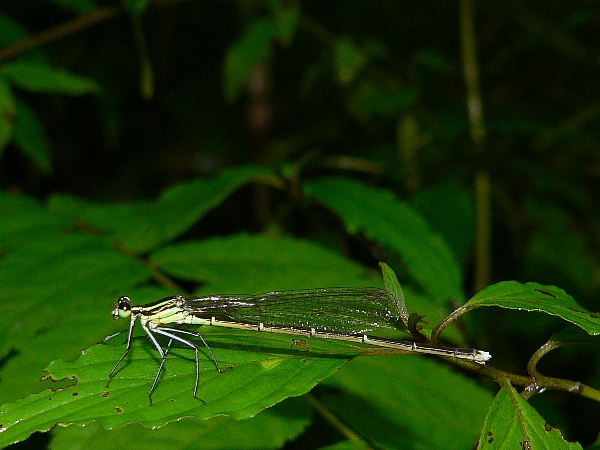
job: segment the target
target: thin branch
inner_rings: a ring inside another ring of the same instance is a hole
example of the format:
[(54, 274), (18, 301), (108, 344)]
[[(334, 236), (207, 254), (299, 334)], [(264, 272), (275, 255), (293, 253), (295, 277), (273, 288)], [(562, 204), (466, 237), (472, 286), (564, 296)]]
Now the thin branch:
[[(468, 116), (470, 123), (470, 132), (476, 154), (480, 155), (484, 153), (485, 130), (483, 124), (483, 111), (479, 78), (479, 73), (476, 55), (476, 42), (474, 26), (474, 15), (473, 0), (460, 0), (459, 9), (461, 48), (463, 60), (463, 70), (466, 87)], [(476, 223), (477, 223), (476, 238), (474, 292), (478, 292), (489, 284), (491, 263), (491, 232), (490, 177), (488, 172), (482, 169), (476, 174), (475, 181)]]
[(123, 10), (123, 6), (119, 4), (100, 8), (88, 14), (77, 17), (70, 21), (44, 31), (8, 46), (0, 49), (0, 61), (8, 60), (25, 52), (72, 34), (89, 27), (97, 23), (113, 17)]

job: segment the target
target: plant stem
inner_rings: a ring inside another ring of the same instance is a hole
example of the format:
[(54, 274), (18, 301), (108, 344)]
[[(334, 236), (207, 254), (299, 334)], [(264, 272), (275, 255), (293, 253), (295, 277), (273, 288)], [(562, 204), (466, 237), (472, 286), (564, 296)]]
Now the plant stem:
[(36, 48), (53, 41), (77, 32), (90, 26), (102, 21), (113, 17), (123, 10), (122, 5), (119, 4), (100, 8), (88, 14), (76, 17), (75, 19), (44, 31), (8, 46), (0, 49), (0, 61), (9, 59), (19, 55), (31, 49)]
[[(484, 154), (485, 130), (483, 124), (483, 113), (478, 66), (476, 56), (476, 44), (474, 26), (473, 0), (460, 0), (459, 9), (461, 48), (463, 60), (463, 71), (466, 87), (468, 117), (470, 124), (470, 132), (474, 147), (475, 154), (480, 157)], [(489, 284), (491, 260), (491, 226), (490, 187), (491, 183), (489, 173), (483, 169), (479, 169), (475, 177), (474, 185), (476, 209), (476, 238), (474, 292), (478, 292)]]

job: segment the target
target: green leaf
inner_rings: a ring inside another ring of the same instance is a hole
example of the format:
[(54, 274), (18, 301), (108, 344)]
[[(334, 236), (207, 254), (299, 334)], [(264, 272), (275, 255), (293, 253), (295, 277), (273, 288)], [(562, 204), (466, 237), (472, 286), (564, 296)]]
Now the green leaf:
[(347, 230), (353, 234), (364, 232), (367, 237), (400, 254), (410, 274), (419, 284), (424, 291), (441, 303), (453, 298), (459, 301), (464, 298), (461, 284), (463, 275), (451, 252), (441, 237), (432, 231), (428, 224), (407, 203), (398, 201), (391, 192), (367, 186), (357, 181), (334, 178), (329, 178), (306, 186), (307, 194), (315, 198), (340, 215)]
[(19, 22), (12, 17), (0, 11), (0, 46), (4, 47), (13, 44), (26, 38), (29, 36), (27, 29)]
[[(168, 246), (150, 255), (150, 263), (119, 250), (113, 235), (77, 218), (96, 207), (85, 202), (59, 198), (49, 208), (27, 197), (0, 193), (0, 209), (7, 214), (0, 215), (0, 243), (3, 256), (0, 260), (0, 303), (5, 306), (0, 322), (3, 364), (0, 368), (1, 423), (0, 444), (22, 440), (36, 430), (46, 430), (56, 424), (83, 424), (96, 421), (103, 427), (118, 427), (133, 421), (159, 426), (186, 416), (207, 418), (222, 414), (238, 417), (248, 417), (288, 397), (300, 395), (337, 370), (347, 360), (359, 354), (372, 354), (372, 349), (356, 344), (315, 339), (299, 344), (293, 338), (266, 333), (247, 332), (206, 327), (203, 334), (223, 367), (233, 367), (221, 374), (217, 373), (211, 361), (201, 348), (201, 384), (199, 394), (211, 406), (207, 408), (191, 396), (195, 379), (194, 351), (186, 348), (172, 349), (154, 395), (155, 406), (149, 408), (147, 394), (158, 366), (158, 355), (145, 335), (135, 339), (132, 352), (119, 369), (110, 387), (106, 388), (106, 378), (124, 351), (125, 334), (113, 339), (108, 344), (91, 347), (75, 362), (67, 361), (115, 329), (123, 329), (127, 324), (112, 321), (109, 315), (110, 307), (119, 295), (131, 295), (143, 303), (174, 293), (152, 287), (149, 282), (153, 273), (172, 274), (194, 281), (208, 282), (206, 289), (240, 292), (247, 289), (255, 293), (268, 290), (331, 285), (380, 285), (382, 280), (373, 278), (376, 273), (312, 243), (296, 239), (245, 235)], [(246, 168), (212, 180), (186, 184), (169, 190), (156, 201), (147, 203), (154, 206), (166, 201), (173, 212), (188, 211), (185, 207), (207, 210), (202, 201), (219, 203), (236, 183), (265, 172)], [(50, 360), (58, 360), (48, 368), (54, 378), (67, 380), (51, 384), (38, 384), (39, 375)], [(153, 221), (167, 210), (156, 209), (150, 217)], [(40, 392), (15, 401), (30, 392)], [(70, 383), (77, 385), (56, 390)], [(273, 183), (278, 179), (263, 177)]]
[(592, 245), (582, 232), (573, 227), (569, 213), (564, 207), (537, 199), (527, 199), (524, 204), (534, 231), (531, 236), (524, 256), (522, 273), (524, 278), (555, 283), (575, 292), (579, 292), (591, 297), (595, 297), (600, 285), (596, 277), (599, 262), (591, 250)]
[(329, 445), (324, 447), (320, 447), (320, 450), (370, 450), (371, 448), (367, 443), (363, 441), (353, 440), (348, 440), (344, 441), (341, 441), (335, 444)]
[(280, 0), (269, 0), (269, 5), (273, 14), (274, 22), (278, 36), (284, 45), (290, 45), (300, 17), (300, 2), (296, 1)]
[(11, 400), (38, 388), (39, 374), (47, 363), (53, 359), (74, 357), (82, 348), (97, 342), (110, 332), (113, 326), (109, 318), (110, 308), (121, 291), (148, 279), (151, 273), (139, 262), (116, 251), (107, 240), (94, 236), (83, 236), (55, 233), (44, 233), (46, 240), (41, 239), (5, 254), (0, 261), (0, 303), (4, 305), (0, 321), (0, 327), (3, 331), (0, 341), (0, 354), (12, 355), (1, 368), (2, 384), (0, 391), (0, 403)]
[(473, 201), (468, 191), (457, 183), (453, 182), (443, 182), (432, 187), (421, 189), (409, 200), (409, 204), (423, 216), (431, 226), (433, 230), (441, 234), (459, 263), (465, 263), (468, 259), (472, 250), (475, 234), (475, 219)]
[(79, 95), (98, 92), (99, 86), (92, 79), (71, 73), (62, 69), (58, 69), (42, 62), (37, 61), (17, 60), (0, 66), (0, 76), (8, 80), (16, 86), (29, 91), (36, 92), (68, 94), (69, 95)]
[(276, 26), (271, 20), (260, 20), (253, 23), (240, 39), (230, 48), (226, 55), (223, 69), (224, 73), (225, 87), (225, 97), (230, 101), (235, 100), (243, 89), (248, 83), (251, 75), (257, 65), (270, 54), (270, 47), (278, 31)]
[(9, 83), (0, 78), (0, 156), (4, 149), (8, 144), (12, 138), (16, 112), (16, 101), (12, 94)]
[(395, 307), (396, 313), (402, 320), (405, 326), (408, 326), (409, 319), (410, 315), (406, 307), (406, 303), (404, 293), (402, 288), (398, 281), (396, 276), (392, 269), (388, 265), (383, 262), (379, 263), (382, 271), (385, 287), (389, 294)]
[(488, 407), (493, 398), (492, 394), (469, 378), (434, 360), (422, 357), (375, 356), (366, 358), (359, 357), (346, 364), (342, 370), (322, 383), (319, 398), (324, 405), (353, 430), (372, 444), (373, 448), (394, 448), (428, 450), (469, 449), (477, 439)]
[(154, 450), (168, 450), (197, 447), (200, 442), (203, 450), (230, 448), (239, 450), (260, 448), (267, 449), (275, 449), (282, 448), (286, 441), (296, 438), (310, 424), (312, 415), (306, 402), (298, 398), (290, 398), (260, 413), (255, 418), (244, 420), (236, 420), (229, 417), (221, 416), (206, 420), (190, 419), (183, 419), (156, 430), (150, 430), (136, 423), (117, 430), (103, 430), (96, 421), (84, 427), (72, 426), (65, 428), (53, 428), (54, 435), (50, 445), (50, 450), (101, 450), (123, 448), (131, 450), (144, 450), (150, 448)]
[(511, 387), (500, 389), (489, 410), (479, 440), (478, 450), (495, 449), (507, 449), (558, 450), (563, 449), (568, 450), (581, 449), (581, 444), (565, 441), (560, 430), (549, 425), (532, 406), (528, 403)]
[(58, 236), (61, 230), (71, 226), (70, 218), (60, 214), (54, 214), (48, 213), (43, 205), (36, 200), (24, 195), (15, 195), (0, 191), (0, 210), (4, 212), (0, 217), (0, 251), (4, 253), (11, 249), (20, 247), (24, 244), (40, 241), (45, 242)]
[(538, 311), (557, 316), (580, 327), (590, 334), (595, 335), (600, 334), (600, 314), (587, 311), (562, 289), (531, 282), (524, 284), (514, 281), (506, 281), (495, 284), (484, 289), (471, 298), (464, 306), (467, 311), (482, 306), (496, 306), (504, 308), (531, 311)]
[(46, 369), (53, 380), (72, 379), (78, 384), (58, 391), (49, 389), (0, 407), (0, 422), (5, 430), (0, 435), (0, 446), (26, 439), (34, 431), (46, 431), (55, 425), (85, 425), (95, 420), (105, 429), (114, 429), (136, 421), (149, 428), (159, 428), (170, 422), (189, 417), (204, 419), (225, 415), (238, 419), (249, 418), (286, 398), (300, 395), (308, 391), (324, 378), (338, 371), (344, 361), (361, 352), (359, 347), (346, 343), (319, 340), (310, 343), (310, 352), (290, 350), (290, 337), (252, 332), (234, 331), (210, 328), (203, 334), (225, 371), (218, 374), (211, 359), (201, 358), (199, 395), (206, 403), (192, 397), (195, 375), (193, 350), (172, 348), (163, 374), (153, 395), (153, 405), (149, 406), (148, 393), (158, 367), (158, 357), (147, 338), (134, 340), (131, 352), (125, 364), (117, 372), (109, 387), (106, 387), (107, 376), (124, 351), (124, 345), (99, 344), (85, 351), (73, 362), (55, 361)]
[(418, 64), (430, 70), (446, 75), (450, 74), (457, 69), (455, 62), (437, 50), (430, 48), (423, 48), (416, 51), (413, 55), (413, 60)]
[(18, 101), (16, 118), (13, 135), (15, 144), (29, 159), (33, 161), (40, 170), (45, 173), (50, 173), (52, 170), (52, 165), (50, 159), (50, 152), (48, 140), (41, 124), (29, 106), (22, 101)]
[(351, 39), (343, 37), (336, 40), (333, 49), (333, 61), (337, 78), (341, 84), (349, 84), (359, 75), (369, 60), (366, 55)]
[(413, 87), (409, 86), (402, 88), (387, 86), (379, 82), (370, 80), (365, 80), (358, 85), (350, 94), (348, 101), (348, 107), (352, 113), (363, 120), (367, 120), (376, 117), (396, 117), (402, 112), (415, 103), (417, 96), (417, 92)]
[(211, 179), (201, 178), (177, 185), (165, 191), (157, 200), (152, 202), (144, 201), (129, 203), (116, 203), (104, 205), (94, 205), (68, 196), (53, 196), (49, 205), (52, 210), (64, 212), (70, 214), (84, 222), (109, 233), (125, 247), (136, 253), (145, 252), (173, 239), (186, 231), (203, 216), (221, 203), (235, 190), (252, 180), (264, 181), (274, 183), (278, 181), (270, 171), (253, 166), (245, 166), (222, 172), (219, 176)]
[(342, 286), (359, 286), (370, 285), (381, 286), (381, 279), (372, 271), (373, 276), (368, 277), (364, 267), (312, 242), (284, 236), (252, 235), (241, 234), (220, 238), (215, 238), (170, 245), (152, 254), (150, 260), (159, 269), (175, 277), (209, 284), (203, 292), (210, 290), (213, 293), (225, 290), (230, 293), (254, 293), (276, 290)]
[(63, 214), (50, 212), (40, 203), (25, 196), (0, 193), (0, 250), (2, 254), (0, 261), (0, 302), (3, 306), (3, 313), (0, 318), (0, 358), (6, 357), (0, 367), (0, 403), (10, 401), (39, 389), (39, 374), (52, 359), (75, 357), (82, 349), (102, 339), (114, 326), (109, 318), (110, 308), (121, 291), (148, 279), (151, 274), (141, 263), (114, 248), (110, 240), (98, 235), (85, 235), (74, 230), (71, 218)]

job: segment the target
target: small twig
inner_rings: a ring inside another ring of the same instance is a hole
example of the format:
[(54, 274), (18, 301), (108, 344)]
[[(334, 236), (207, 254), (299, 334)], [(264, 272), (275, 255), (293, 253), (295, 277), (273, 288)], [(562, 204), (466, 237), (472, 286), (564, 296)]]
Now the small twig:
[(113, 245), (116, 250), (129, 257), (137, 260), (142, 264), (149, 269), (154, 279), (164, 286), (177, 292), (190, 294), (189, 293), (157, 268), (155, 264), (143, 258), (134, 252), (130, 250), (120, 242), (114, 239)]
[(555, 341), (551, 339), (543, 345), (533, 354), (528, 362), (527, 369), (531, 379), (531, 383), (527, 385), (521, 395), (526, 400), (539, 393), (549, 390), (561, 390), (581, 395), (596, 400), (600, 400), (600, 391), (584, 384), (579, 381), (575, 381), (550, 377), (544, 375), (537, 371), (537, 364), (541, 358), (551, 351), (564, 346), (588, 342), (584, 340)]
[(70, 21), (49, 29), (36, 34), (30, 37), (0, 49), (0, 62), (19, 55), (31, 49), (39, 47), (48, 43), (69, 35), (102, 21), (113, 17), (123, 10), (123, 6), (119, 4), (100, 8), (88, 14), (77, 17)]
[(191, 294), (185, 290), (174, 281), (166, 275), (159, 270), (156, 265), (148, 261), (141, 261), (145, 266), (149, 268), (153, 276), (158, 282), (164, 286), (177, 292)]
[(467, 304), (461, 306), (452, 312), (441, 321), (433, 330), (430, 338), (433, 343), (437, 345), (440, 341), (439, 337), (442, 331), (452, 322), (456, 320), (463, 314), (473, 309), (475, 309)]
[(480, 369), (479, 374), (491, 377), (503, 387), (507, 382), (511, 385), (524, 387), (525, 389), (521, 394), (523, 398), (527, 399), (536, 394), (541, 393), (547, 390), (560, 390), (576, 394), (596, 401), (600, 401), (600, 391), (578, 381), (547, 377), (539, 374), (538, 377), (518, 375), (500, 370), (487, 365)]

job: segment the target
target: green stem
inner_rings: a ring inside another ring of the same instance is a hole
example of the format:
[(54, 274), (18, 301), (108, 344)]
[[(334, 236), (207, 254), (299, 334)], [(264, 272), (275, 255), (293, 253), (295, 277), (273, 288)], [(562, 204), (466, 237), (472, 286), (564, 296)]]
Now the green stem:
[[(474, 21), (473, 0), (460, 0), (459, 9), (461, 48), (463, 60), (463, 72), (465, 80), (467, 108), (470, 125), (470, 132), (474, 147), (475, 154), (479, 156), (484, 154), (485, 130), (483, 124), (483, 111), (476, 51), (476, 43), (474, 27)], [(491, 225), (490, 189), (491, 181), (488, 172), (482, 169), (476, 174), (474, 183), (476, 210), (476, 243), (475, 262), (474, 291), (478, 292), (489, 284), (491, 261)]]

